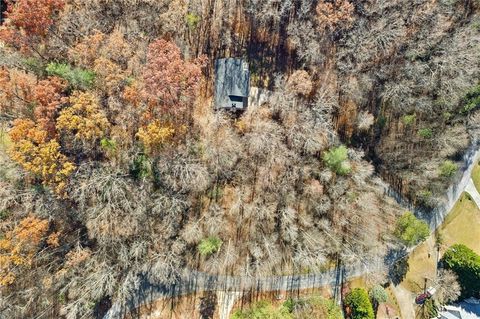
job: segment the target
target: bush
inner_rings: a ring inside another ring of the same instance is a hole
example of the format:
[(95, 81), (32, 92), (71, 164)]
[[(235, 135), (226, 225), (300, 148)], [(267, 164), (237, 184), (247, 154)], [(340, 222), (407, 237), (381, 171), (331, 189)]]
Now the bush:
[(429, 139), (433, 137), (433, 131), (429, 128), (423, 128), (418, 131), (419, 136), (425, 139)]
[(327, 299), (321, 296), (317, 295), (313, 295), (306, 298), (297, 300), (293, 300), (291, 299), (284, 303), (284, 306), (288, 308), (293, 314), (295, 319), (325, 318), (326, 319), (343, 319), (342, 309), (331, 299)]
[(139, 179), (150, 177), (152, 173), (151, 163), (147, 156), (143, 154), (139, 154), (139, 155), (135, 157), (132, 164), (130, 168), (130, 173), (134, 178)]
[(445, 160), (440, 167), (440, 176), (444, 177), (445, 178), (449, 178), (453, 176), (454, 176), (458, 169), (458, 165), (453, 162), (449, 160)]
[(415, 245), (424, 240), (428, 237), (429, 233), (429, 227), (425, 222), (420, 220), (414, 216), (412, 212), (407, 212), (401, 216), (397, 223), (395, 231), (395, 235), (407, 246), (411, 246)]
[(203, 256), (207, 256), (214, 253), (218, 251), (223, 243), (222, 240), (217, 237), (213, 236), (212, 236), (202, 240), (198, 246), (199, 253)]
[(388, 300), (388, 296), (387, 293), (383, 287), (379, 285), (376, 285), (370, 289), (369, 294), (370, 298), (377, 303), (383, 303), (387, 301)]
[(422, 189), (416, 193), (416, 200), (418, 204), (422, 206), (427, 208), (431, 208), (435, 207), (436, 203), (434, 199), (433, 194), (430, 190), (426, 189)]
[(480, 297), (480, 256), (463, 244), (455, 244), (449, 248), (443, 257), (443, 260), (446, 268), (452, 270), (457, 274), (459, 283), (460, 283), (462, 290), (462, 298), (475, 297)]
[(294, 318), (289, 309), (288, 305), (283, 305), (278, 308), (275, 307), (270, 303), (266, 301), (259, 301), (249, 308), (245, 309), (238, 310), (234, 312), (231, 318), (234, 319), (269, 319), (273, 318), (278, 319), (292, 319)]
[(438, 313), (437, 306), (434, 299), (430, 298), (428, 298), (425, 302), (419, 313), (418, 318), (420, 319), (424, 319), (437, 318)]
[(480, 85), (478, 85), (474, 87), (466, 94), (464, 101), (464, 106), (461, 112), (464, 114), (468, 113), (477, 108), (480, 106)]
[(193, 13), (187, 13), (185, 17), (186, 22), (189, 28), (192, 29), (196, 28), (201, 19), (199, 16)]
[(335, 147), (326, 152), (323, 156), (323, 160), (325, 163), (331, 170), (340, 175), (346, 175), (351, 172), (351, 168), (350, 164), (347, 159), (348, 159), (348, 151), (345, 146), (341, 145), (342, 146)]
[(353, 319), (374, 319), (374, 312), (373, 307), (370, 301), (367, 293), (364, 289), (360, 288), (355, 288), (349, 293), (347, 295), (345, 299), (345, 304), (350, 310), (350, 317)]
[(84, 70), (77, 68), (73, 68), (68, 64), (52, 62), (47, 65), (46, 70), (49, 76), (57, 76), (64, 79), (68, 81), (71, 88), (76, 89), (80, 89), (84, 90), (89, 88), (93, 86), (95, 78), (95, 73), (92, 71)]
[(416, 115), (414, 114), (410, 115), (405, 115), (402, 117), (402, 121), (406, 126), (410, 126), (411, 125), (415, 122), (416, 118)]

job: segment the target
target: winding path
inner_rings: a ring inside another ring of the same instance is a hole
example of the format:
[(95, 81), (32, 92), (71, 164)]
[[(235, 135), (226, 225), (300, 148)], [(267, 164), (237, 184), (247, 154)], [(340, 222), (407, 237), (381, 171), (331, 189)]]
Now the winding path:
[[(122, 319), (127, 312), (135, 312), (140, 307), (161, 298), (185, 295), (197, 292), (210, 291), (238, 292), (251, 290), (256, 291), (294, 291), (315, 288), (320, 288), (328, 285), (337, 286), (344, 280), (357, 277), (389, 267), (399, 259), (406, 255), (395, 255), (387, 258), (383, 261), (371, 261), (331, 270), (316, 274), (277, 276), (255, 278), (238, 276), (214, 275), (202, 272), (187, 270), (178, 279), (174, 285), (160, 285), (152, 283), (146, 278), (142, 279), (138, 289), (128, 301), (114, 303), (103, 319)], [(432, 212), (427, 213), (417, 209), (403, 199), (389, 187), (385, 186), (385, 196), (392, 196), (396, 198), (398, 203), (409, 209), (413, 209), (416, 215), (429, 222), (431, 231), (439, 227), (448, 213), (453, 207), (464, 191), (468, 192), (480, 208), (480, 195), (471, 178), (471, 173), (474, 166), (480, 158), (480, 148), (474, 142), (464, 156), (461, 171), (461, 179), (449, 188), (446, 194), (444, 203)]]

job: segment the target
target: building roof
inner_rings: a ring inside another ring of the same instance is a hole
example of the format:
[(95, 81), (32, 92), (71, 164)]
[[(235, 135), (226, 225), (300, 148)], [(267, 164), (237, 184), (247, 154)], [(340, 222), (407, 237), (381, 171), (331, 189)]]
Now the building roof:
[(215, 104), (215, 108), (228, 107), (230, 100), (229, 96), (235, 96), (248, 98), (249, 94), (249, 90), (250, 74), (247, 62), (239, 58), (222, 58), (215, 61)]
[(443, 307), (443, 311), (440, 312), (438, 318), (443, 319), (480, 319), (480, 304), (466, 300), (458, 304), (458, 306), (452, 306), (448, 305)]

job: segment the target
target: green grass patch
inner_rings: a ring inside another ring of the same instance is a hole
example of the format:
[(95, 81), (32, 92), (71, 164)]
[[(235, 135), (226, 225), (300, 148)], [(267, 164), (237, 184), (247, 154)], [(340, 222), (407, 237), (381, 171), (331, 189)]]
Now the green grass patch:
[(480, 162), (476, 162), (478, 163), (474, 166), (471, 176), (474, 183), (474, 184), (479, 192), (480, 192)]
[[(480, 210), (465, 192), (460, 198), (447, 216), (439, 230), (439, 232), (442, 238), (441, 251), (445, 251), (451, 246), (458, 243), (463, 244), (471, 248), (475, 252), (480, 254)], [(433, 279), (435, 277), (436, 261), (436, 245), (434, 235), (431, 235), (425, 242), (420, 245), (410, 254), (408, 262), (409, 268), (402, 285), (410, 291), (417, 293), (422, 291), (425, 277)]]
[(440, 229), (444, 245), (449, 247), (454, 244), (458, 243), (466, 245), (476, 252), (480, 254), (480, 210), (465, 192), (446, 218)]

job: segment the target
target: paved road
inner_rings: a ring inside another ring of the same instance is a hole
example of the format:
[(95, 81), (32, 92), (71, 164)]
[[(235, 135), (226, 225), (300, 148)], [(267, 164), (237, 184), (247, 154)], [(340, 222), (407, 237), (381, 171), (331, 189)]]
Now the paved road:
[(145, 279), (137, 293), (123, 306), (116, 302), (104, 317), (104, 319), (111, 319), (122, 318), (127, 309), (135, 309), (142, 305), (148, 304), (160, 298), (178, 296), (204, 291), (247, 291), (251, 290), (256, 291), (295, 291), (307, 289), (323, 287), (329, 285), (337, 285), (346, 279), (356, 278), (369, 272), (373, 272), (379, 270), (383, 263), (379, 264), (375, 267), (368, 268), (364, 265), (353, 265), (339, 269), (335, 269), (317, 274), (274, 276), (258, 278), (235, 276), (214, 275), (196, 271), (190, 271), (190, 273), (181, 276), (174, 285), (157, 285), (149, 282)]
[(477, 189), (472, 179), (471, 178), (465, 190), (472, 198), (478, 207), (480, 208), (480, 194)]
[[(255, 291), (293, 291), (314, 288), (319, 288), (329, 285), (337, 286), (342, 280), (358, 277), (390, 266), (405, 255), (395, 255), (386, 259), (385, 263), (375, 263), (367, 262), (357, 265), (350, 265), (342, 269), (331, 270), (317, 274), (281, 276), (264, 277), (256, 279), (250, 277), (215, 275), (190, 270), (186, 270), (187, 274), (180, 276), (175, 285), (156, 285), (144, 279), (140, 285), (140, 289), (125, 303), (115, 302), (103, 319), (121, 319), (125, 313), (164, 297), (180, 296), (203, 291), (247, 291), (251, 289)], [(436, 211), (423, 217), (429, 221), (432, 231), (440, 226), (447, 214), (464, 191), (468, 192), (480, 208), (480, 195), (474, 186), (470, 176), (473, 168), (480, 157), (480, 150), (475, 143), (464, 158), (464, 165), (461, 178), (457, 184), (451, 186), (448, 191), (446, 203)], [(403, 200), (396, 194), (397, 201), (408, 209), (412, 208), (411, 204)], [(386, 194), (395, 194), (389, 189), (385, 189)], [(417, 212), (420, 217), (422, 212)]]

